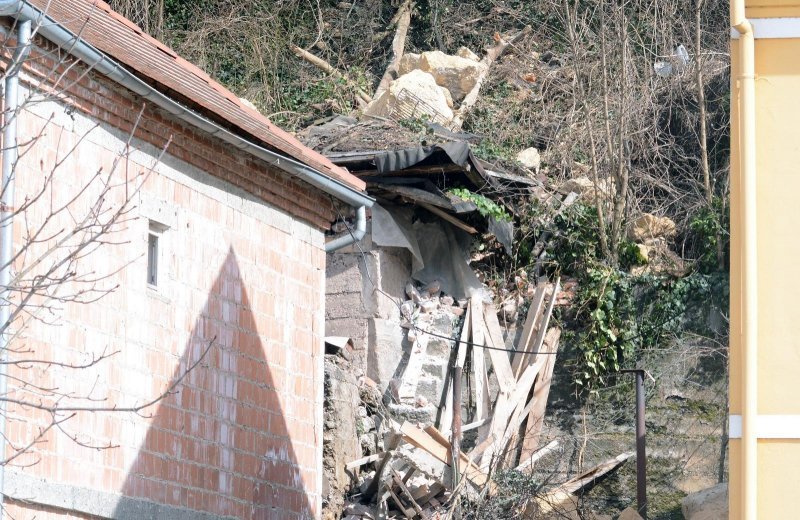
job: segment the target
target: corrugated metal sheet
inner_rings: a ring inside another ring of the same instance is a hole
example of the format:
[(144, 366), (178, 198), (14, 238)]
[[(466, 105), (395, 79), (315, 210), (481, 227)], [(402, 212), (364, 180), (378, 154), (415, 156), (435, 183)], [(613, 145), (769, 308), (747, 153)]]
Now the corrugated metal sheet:
[(365, 183), (317, 152), (306, 147), (291, 135), (274, 125), (264, 116), (242, 103), (237, 96), (218, 83), (197, 67), (179, 56), (170, 48), (145, 33), (133, 23), (112, 10), (107, 4), (99, 0), (30, 0), (30, 3), (98, 49), (144, 76), (186, 97), (227, 122), (262, 141), (267, 145), (296, 159), (329, 176), (361, 190), (365, 188)]

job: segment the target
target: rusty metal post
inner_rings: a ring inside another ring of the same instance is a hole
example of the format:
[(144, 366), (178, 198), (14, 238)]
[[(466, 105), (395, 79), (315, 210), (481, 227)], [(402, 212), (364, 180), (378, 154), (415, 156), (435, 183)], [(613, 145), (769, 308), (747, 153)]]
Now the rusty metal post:
[[(452, 482), (453, 490), (457, 489), (460, 477), (459, 473), (461, 431), (462, 427), (461, 405), (462, 391), (461, 386), (463, 369), (457, 362), (453, 369), (453, 403), (451, 448), (452, 468)], [(461, 519), (457, 496), (453, 512), (453, 518), (457, 519)]]
[(646, 435), (645, 412), (645, 394), (644, 379), (646, 371), (643, 369), (633, 369), (631, 370), (622, 370), (623, 373), (634, 373), (636, 377), (636, 441), (637, 489), (637, 511), (644, 520), (647, 520), (646, 453)]

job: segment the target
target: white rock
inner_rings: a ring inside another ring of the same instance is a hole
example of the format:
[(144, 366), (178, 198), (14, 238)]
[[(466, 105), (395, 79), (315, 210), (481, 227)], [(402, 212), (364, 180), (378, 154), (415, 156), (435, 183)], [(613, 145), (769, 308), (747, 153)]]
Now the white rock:
[(677, 232), (677, 227), (674, 221), (667, 217), (659, 217), (655, 215), (645, 213), (632, 222), (628, 229), (629, 238), (638, 242), (642, 242), (656, 238), (672, 238)]
[(541, 157), (538, 149), (534, 147), (531, 147), (519, 152), (516, 156), (516, 160), (525, 167), (536, 172), (540, 169), (541, 163)]
[(485, 68), (484, 64), (471, 59), (446, 54), (440, 51), (429, 51), (421, 54), (418, 66), (419, 70), (430, 73), (434, 78), (437, 84), (449, 90), (454, 101), (460, 101), (475, 85), (480, 75)]
[(398, 64), (398, 76), (404, 75), (414, 70), (419, 68), (420, 54), (411, 53), (407, 53), (402, 56)]
[(727, 483), (722, 483), (708, 489), (691, 494), (685, 497), (682, 502), (682, 512), (686, 520), (710, 520), (727, 519), (729, 515), (728, 500), (728, 487)]
[(420, 70), (414, 70), (393, 81), (387, 90), (366, 107), (365, 114), (383, 117), (409, 118), (413, 117), (424, 118), (446, 125), (453, 117), (453, 112), (448, 103), (448, 95), (447, 90), (437, 84), (433, 76)]
[(458, 56), (463, 58), (472, 60), (477, 62), (480, 61), (480, 57), (478, 56), (472, 51), (468, 48), (463, 46), (458, 49), (457, 54)]

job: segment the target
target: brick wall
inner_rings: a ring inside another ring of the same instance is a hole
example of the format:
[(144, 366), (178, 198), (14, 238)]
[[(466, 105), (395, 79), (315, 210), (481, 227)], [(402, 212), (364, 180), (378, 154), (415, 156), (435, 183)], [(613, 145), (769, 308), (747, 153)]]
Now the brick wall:
[[(41, 432), (53, 423), (49, 413), (10, 404), (7, 434), (16, 447), (38, 438), (37, 442), (15, 461), (8, 474), (43, 478), (43, 482), (96, 491), (106, 498), (123, 496), (144, 499), (134, 504), (154, 504), (239, 518), (307, 518), (319, 516), (321, 455), (322, 336), (324, 332), (324, 230), (334, 215), (330, 200), (312, 188), (183, 125), (148, 107), (135, 129), (134, 152), (119, 160), (143, 102), (92, 74), (71, 67), (62, 85), (74, 81), (55, 102), (48, 94), (57, 89), (43, 85), (19, 117), (21, 140), (27, 141), (17, 172), (17, 201), (39, 197), (15, 222), (15, 245), (19, 249), (43, 222), (45, 238), (72, 224), (70, 218), (84, 213), (100, 189), (95, 172), (109, 173), (117, 185), (106, 197), (109, 205), (121, 205), (151, 167), (123, 224), (115, 227), (110, 242), (94, 250), (75, 266), (80, 272), (112, 275), (99, 281), (98, 289), (114, 289), (95, 303), (63, 302), (37, 316), (17, 320), (16, 356), (93, 366), (80, 369), (41, 365), (11, 367), (11, 396), (29, 401), (38, 399), (34, 385), (69, 394), (60, 404), (84, 406), (133, 406), (144, 403), (181, 381), (172, 394), (140, 413), (78, 412), (56, 416), (64, 424)], [(64, 506), (55, 498), (11, 496), (8, 514), (14, 518), (87, 518), (92, 515), (124, 517), (125, 502), (107, 502), (93, 512)], [(165, 227), (160, 242), (159, 288), (147, 287), (147, 235), (151, 219)], [(29, 246), (29, 252), (17, 265), (18, 270), (53, 245), (53, 237)], [(35, 82), (49, 66), (44, 58), (26, 72), (27, 82)], [(46, 216), (64, 203), (71, 209), (48, 221)], [(79, 294), (81, 284), (70, 284), (63, 294)], [(155, 161), (171, 135), (172, 140), (162, 161)], [(93, 365), (90, 360), (114, 352), (113, 356)], [(73, 396), (91, 396), (93, 400), (77, 400)]]

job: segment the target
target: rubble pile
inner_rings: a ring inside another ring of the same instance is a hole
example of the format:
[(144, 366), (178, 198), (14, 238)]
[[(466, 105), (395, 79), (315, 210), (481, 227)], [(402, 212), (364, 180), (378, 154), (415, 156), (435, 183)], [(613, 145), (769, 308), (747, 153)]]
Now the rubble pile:
[[(495, 307), (486, 291), (458, 301), (442, 292), (438, 280), (420, 286), (410, 281), (406, 286), (406, 299), (399, 306), (410, 347), (380, 404), (373, 391), (357, 409), (356, 426), (363, 455), (345, 464), (357, 486), (344, 508), (344, 518), (435, 518), (446, 511), (456, 497), (495, 493), (495, 487), (488, 475), (501, 468), (531, 471), (537, 460), (559, 448), (556, 440), (541, 447), (542, 425), (561, 329), (550, 326), (550, 319), (560, 291), (560, 282), (532, 284), (519, 280), (529, 299), (521, 331), (505, 335)], [(376, 388), (375, 384), (362, 377), (362, 388)]]

